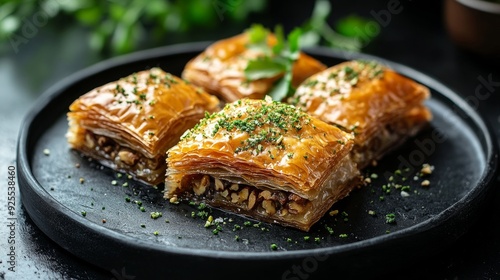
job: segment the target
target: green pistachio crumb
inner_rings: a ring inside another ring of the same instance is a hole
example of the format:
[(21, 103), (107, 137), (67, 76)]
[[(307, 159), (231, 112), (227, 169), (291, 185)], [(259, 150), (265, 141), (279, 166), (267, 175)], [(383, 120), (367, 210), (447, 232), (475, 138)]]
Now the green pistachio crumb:
[(391, 224), (396, 222), (396, 215), (393, 213), (388, 213), (390, 214), (386, 214), (385, 219), (386, 217), (386, 222), (387, 224)]
[(329, 227), (331, 226), (325, 225), (326, 230), (328, 231), (331, 236), (334, 232), (333, 228)]
[(160, 212), (151, 212), (150, 215), (151, 218), (154, 219), (159, 219), (157, 218), (162, 217), (162, 213)]

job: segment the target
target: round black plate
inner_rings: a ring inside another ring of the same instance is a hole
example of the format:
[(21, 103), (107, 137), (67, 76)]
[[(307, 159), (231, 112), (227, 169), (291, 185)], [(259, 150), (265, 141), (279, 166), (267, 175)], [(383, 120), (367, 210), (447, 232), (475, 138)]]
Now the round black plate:
[[(417, 136), (365, 172), (372, 182), (354, 192), (347, 198), (333, 206), (332, 210), (338, 210), (337, 215), (327, 215), (307, 233), (293, 229), (249, 220), (232, 214), (185, 203), (174, 205), (163, 200), (161, 190), (146, 187), (82, 157), (68, 148), (65, 137), (67, 128), (66, 115), (70, 102), (95, 87), (138, 71), (157, 66), (179, 76), (187, 61), (203, 50), (207, 43), (194, 43), (155, 49), (105, 61), (78, 73), (61, 82), (46, 93), (26, 119), (21, 130), (18, 147), (19, 180), (23, 205), (39, 228), (59, 245), (76, 255), (121, 277), (134, 276), (152, 276), (179, 277), (212, 275), (242, 277), (272, 276), (287, 279), (298, 279), (327, 272), (332, 275), (351, 272), (373, 272), (389, 261), (392, 265), (413, 260), (443, 249), (466, 231), (486, 199), (497, 165), (497, 152), (488, 129), (475, 111), (447, 87), (421, 73), (401, 65), (366, 55), (343, 53), (321, 48), (311, 49), (309, 53), (330, 66), (347, 59), (360, 58), (378, 60), (431, 88), (432, 97), (427, 104), (435, 115), (431, 125)], [(424, 162), (436, 167), (432, 175), (420, 178), (419, 173)], [(207, 214), (220, 221), (218, 233), (214, 233), (215, 226), (204, 228)], [(151, 212), (161, 212), (161, 218), (151, 219)], [(430, 180), (430, 187), (421, 187), (421, 181)], [(385, 217), (394, 214), (395, 222), (388, 222)], [(387, 191), (387, 183), (398, 183)]]

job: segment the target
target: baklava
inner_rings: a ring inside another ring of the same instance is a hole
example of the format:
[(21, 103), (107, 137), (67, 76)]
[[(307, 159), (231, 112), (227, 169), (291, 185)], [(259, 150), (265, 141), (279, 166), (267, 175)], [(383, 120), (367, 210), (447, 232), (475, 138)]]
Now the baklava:
[[(187, 63), (182, 74), (183, 78), (197, 85), (202, 87), (208, 92), (216, 95), (223, 100), (227, 102), (232, 102), (244, 98), (262, 99), (272, 88), (275, 82), (283, 76), (279, 74), (269, 78), (262, 78), (254, 80), (248, 80), (245, 75), (245, 69), (250, 61), (266, 55), (262, 48), (258, 48), (252, 47), (249, 34), (246, 32), (236, 36), (218, 41), (207, 47), (203, 52)], [(309, 76), (322, 70), (327, 69), (325, 65), (305, 53), (301, 52), (295, 62), (292, 69), (292, 86), (296, 87)], [(271, 46), (275, 45), (277, 41), (275, 36), (270, 32), (267, 37), (267, 45)]]
[(364, 168), (374, 160), (380, 159), (386, 153), (402, 144), (407, 138), (413, 136), (425, 126), (431, 119), (431, 113), (424, 103), (430, 94), (428, 88), (410, 79), (399, 74), (385, 66), (373, 61), (361, 61), (357, 60), (344, 62), (314, 75), (303, 82), (297, 89), (294, 96), (290, 98), (289, 102), (324, 121), (339, 127), (355, 136), (352, 156), (359, 168)]
[(136, 179), (152, 185), (164, 182), (166, 165), (165, 160), (167, 150), (178, 142), (181, 135), (188, 129), (193, 127), (208, 112), (213, 112), (219, 109), (219, 102), (217, 98), (190, 84), (177, 77), (158, 68), (153, 68), (149, 70), (139, 72), (96, 88), (80, 97), (70, 105), (68, 116), (69, 128), (66, 136), (70, 147), (110, 168), (133, 175)]
[(306, 231), (323, 216), (333, 203), (348, 195), (359, 182), (359, 172), (349, 155), (353, 145), (352, 135), (307, 114), (293, 106), (266, 98), (265, 100), (243, 99), (226, 105), (222, 111), (207, 116), (195, 127), (184, 134), (179, 143), (169, 150), (167, 161), (168, 165), (165, 187), (165, 199), (184, 199), (202, 201), (214, 207), (223, 209), (264, 221), (297, 228)]

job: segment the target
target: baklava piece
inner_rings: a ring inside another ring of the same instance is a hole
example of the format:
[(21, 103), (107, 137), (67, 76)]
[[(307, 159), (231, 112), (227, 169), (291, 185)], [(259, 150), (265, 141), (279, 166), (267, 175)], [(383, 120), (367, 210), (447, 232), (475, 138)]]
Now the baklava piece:
[(407, 138), (413, 136), (432, 119), (431, 113), (424, 103), (430, 94), (428, 88), (376, 62), (370, 61), (349, 61), (337, 65), (314, 75), (309, 78), (300, 85), (289, 102), (324, 121), (337, 126), (344, 130), (355, 135), (352, 157), (361, 170), (374, 160), (380, 159), (386, 153), (402, 144)]
[(164, 181), (166, 165), (165, 160), (167, 150), (178, 142), (181, 135), (204, 117), (206, 111), (213, 112), (218, 109), (219, 103), (217, 98), (171, 74), (165, 72), (158, 68), (153, 68), (146, 71), (139, 72), (97, 88), (81, 96), (70, 105), (68, 116), (69, 128), (66, 136), (70, 147), (110, 168), (131, 174), (137, 179), (149, 184), (154, 185)]
[[(266, 55), (262, 47), (258, 47), (252, 46), (251, 37), (248, 31), (230, 38), (218, 41), (206, 48), (206, 50), (187, 63), (183, 72), (182, 77), (196, 85), (203, 87), (206, 91), (219, 97), (226, 102), (232, 102), (244, 98), (262, 99), (272, 88), (275, 82), (282, 77), (281, 73), (269, 78), (262, 78), (254, 80), (248, 80), (245, 75), (245, 69), (250, 61)], [(293, 66), (292, 86), (296, 87), (309, 76), (322, 70), (327, 69), (325, 65), (305, 53), (301, 52), (298, 57)], [(274, 46), (277, 42), (276, 38), (272, 33), (268, 33), (266, 42), (268, 46)]]
[(359, 182), (359, 172), (349, 155), (353, 144), (352, 135), (341, 130), (305, 113), (291, 105), (277, 102), (268, 98), (264, 100), (244, 99), (226, 105), (223, 110), (206, 117), (196, 126), (184, 135), (179, 143), (168, 151), (168, 165), (164, 196), (168, 199), (184, 199), (202, 201), (214, 207), (227, 210), (263, 221), (294, 227), (306, 231), (337, 201), (348, 195)]

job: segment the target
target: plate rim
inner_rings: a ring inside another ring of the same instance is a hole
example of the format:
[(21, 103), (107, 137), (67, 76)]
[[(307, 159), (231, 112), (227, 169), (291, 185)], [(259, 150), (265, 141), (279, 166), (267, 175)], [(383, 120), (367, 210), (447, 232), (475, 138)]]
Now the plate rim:
[[(339, 254), (383, 245), (389, 242), (398, 241), (441, 225), (446, 221), (457, 217), (457, 209), (461, 209), (472, 203), (479, 196), (484, 195), (489, 191), (498, 171), (498, 148), (489, 125), (484, 120), (468, 103), (452, 90), (437, 80), (415, 69), (374, 55), (336, 50), (325, 47), (305, 48), (305, 52), (314, 55), (326, 56), (339, 59), (374, 59), (388, 65), (402, 74), (407, 76), (416, 77), (419, 82), (430, 86), (466, 113), (483, 134), (485, 142), (484, 147), (486, 158), (485, 170), (479, 179), (477, 184), (456, 202), (432, 217), (414, 225), (388, 234), (346, 244), (328, 247), (282, 251), (257, 252), (225, 251), (167, 246), (138, 239), (115, 231), (89, 221), (80, 215), (70, 210), (60, 202), (54, 199), (38, 182), (33, 174), (27, 149), (28, 138), (33, 122), (43, 109), (74, 83), (97, 74), (107, 69), (161, 56), (168, 56), (200, 50), (214, 42), (208, 41), (170, 45), (136, 52), (104, 60), (74, 73), (63, 79), (45, 91), (37, 100), (22, 122), (17, 145), (17, 166), (20, 179), (27, 185), (19, 184), (21, 195), (29, 188), (53, 210), (58, 212), (67, 218), (95, 233), (117, 240), (128, 247), (152, 250), (165, 254), (220, 259), (263, 260), (278, 259), (285, 260), (303, 258), (313, 255), (328, 255)], [(27, 210), (30, 217), (35, 214)], [(43, 228), (33, 219), (39, 228)], [(52, 238), (46, 231), (41, 230), (47, 235)]]

